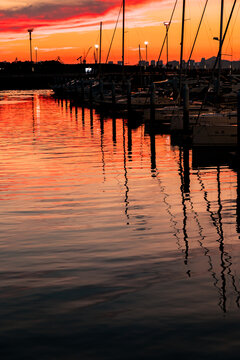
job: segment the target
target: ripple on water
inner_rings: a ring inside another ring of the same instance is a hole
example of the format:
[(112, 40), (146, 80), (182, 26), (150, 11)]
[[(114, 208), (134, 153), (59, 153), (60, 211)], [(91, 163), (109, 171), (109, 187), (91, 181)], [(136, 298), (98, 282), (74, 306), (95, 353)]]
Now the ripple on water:
[(6, 91), (0, 93), (1, 129), (0, 136), (1, 158), (0, 181), (0, 310), (1, 318), (0, 343), (4, 358), (64, 359), (157, 359), (160, 355), (167, 359), (181, 357), (198, 359), (223, 358), (234, 359), (239, 354), (239, 302), (240, 296), (239, 273), (239, 221), (237, 200), (237, 174), (225, 166), (196, 169), (191, 167), (191, 150), (190, 155), (189, 189), (182, 154), (178, 147), (172, 147), (169, 135), (155, 135), (155, 154), (146, 128), (142, 125), (133, 130), (120, 118), (112, 120), (109, 116), (101, 120), (99, 114), (80, 107), (69, 107), (67, 101), (57, 102), (48, 91)]

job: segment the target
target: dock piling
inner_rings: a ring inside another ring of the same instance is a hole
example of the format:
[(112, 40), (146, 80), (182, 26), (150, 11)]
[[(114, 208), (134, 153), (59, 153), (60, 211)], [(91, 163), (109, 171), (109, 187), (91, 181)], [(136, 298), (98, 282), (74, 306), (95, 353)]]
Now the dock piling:
[(92, 81), (90, 81), (89, 86), (89, 100), (92, 105), (93, 96), (92, 89)]
[(132, 109), (131, 108), (131, 82), (129, 79), (127, 82), (127, 98), (128, 110)]
[(184, 87), (183, 100), (183, 124), (184, 132), (187, 133), (188, 133), (189, 129), (189, 88), (187, 84), (186, 83)]
[(81, 96), (83, 102), (84, 99), (84, 82), (82, 78), (80, 83), (81, 89)]
[(151, 121), (155, 121), (155, 86), (153, 82), (150, 87), (150, 117)]
[(116, 98), (115, 87), (115, 83), (116, 82), (112, 81), (112, 105), (115, 106), (116, 102)]
[(104, 97), (103, 81), (102, 79), (101, 79), (100, 78), (99, 85), (99, 90), (100, 96), (100, 100), (103, 101)]
[(237, 155), (239, 161), (240, 155), (240, 91), (238, 91), (237, 98)]

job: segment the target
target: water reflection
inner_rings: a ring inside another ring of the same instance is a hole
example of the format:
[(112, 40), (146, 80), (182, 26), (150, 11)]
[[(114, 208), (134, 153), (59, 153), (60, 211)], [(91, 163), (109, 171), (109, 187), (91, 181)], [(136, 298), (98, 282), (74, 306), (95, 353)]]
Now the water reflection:
[(237, 233), (240, 233), (240, 169), (238, 166), (237, 173), (237, 192), (236, 209), (236, 221), (237, 229)]
[(179, 172), (181, 180), (181, 188), (180, 186), (182, 198), (183, 220), (183, 228), (182, 226), (183, 234), (183, 238), (185, 245), (185, 258), (184, 262), (187, 268), (186, 272), (189, 277), (191, 276), (191, 272), (189, 268), (188, 262), (189, 252), (189, 245), (187, 229), (187, 210), (186, 201), (189, 200), (189, 186), (190, 182), (189, 177), (189, 150), (185, 148), (184, 149), (180, 148), (179, 157)]
[[(197, 167), (197, 161), (189, 147), (171, 147), (169, 136), (157, 134), (152, 127), (147, 135), (144, 125), (133, 126), (133, 122), (115, 117), (105, 117), (94, 110), (77, 106), (63, 99), (56, 101), (46, 93), (33, 92), (25, 93), (1, 93), (0, 108), (2, 125), (0, 136), (1, 151), (0, 204), (1, 219), (0, 252), (1, 269), (0, 274), (1, 349), (12, 352), (13, 357), (24, 351), (28, 358), (44, 358), (50, 347), (55, 358), (118, 359), (126, 358), (153, 359), (160, 355), (166, 358), (186, 357), (208, 359), (221, 356), (226, 358), (231, 347), (234, 355), (238, 354), (240, 285), (239, 239), (240, 175), (223, 164)], [(231, 345), (226, 351), (220, 345), (226, 341)], [(65, 344), (67, 340), (66, 352), (56, 344)], [(9, 346), (13, 338), (15, 342), (14, 349)], [(196, 346), (196, 339), (201, 339), (201, 346)], [(41, 350), (35, 342), (44, 344)]]
[(102, 168), (103, 178), (103, 182), (107, 181), (106, 180), (105, 173), (105, 161), (104, 144), (104, 120), (102, 112), (100, 115), (100, 133), (101, 139), (101, 143), (100, 147), (101, 145), (102, 161)]
[[(93, 129), (94, 131), (93, 124), (93, 110), (94, 109), (90, 108), (90, 123), (91, 135), (93, 138)], [(84, 109), (82, 111), (84, 114)]]
[(112, 121), (112, 137), (113, 145), (116, 146), (116, 138), (117, 140), (116, 133), (116, 120), (115, 116), (113, 116)]
[(82, 127), (84, 130), (85, 126), (85, 109), (86, 108), (82, 107)]
[(132, 161), (132, 131), (131, 124), (128, 119), (127, 133), (128, 131), (128, 157), (129, 161)]
[(151, 126), (150, 129), (150, 136), (151, 152), (151, 164), (152, 176), (155, 176), (153, 175), (156, 169), (156, 152), (155, 135), (155, 130), (153, 126)]
[(127, 220), (126, 224), (129, 225), (129, 215), (128, 211), (129, 205), (129, 199), (128, 201), (129, 193), (128, 178), (127, 161), (126, 150), (125, 125), (124, 120), (122, 121), (123, 137), (123, 162), (124, 174), (125, 182), (124, 180), (125, 194), (125, 200), (124, 198), (125, 206), (125, 213)]
[(78, 123), (78, 108), (79, 107), (75, 106), (75, 121), (77, 125)]
[(35, 142), (35, 111), (34, 100), (34, 96), (32, 96), (32, 119), (33, 135), (33, 139)]

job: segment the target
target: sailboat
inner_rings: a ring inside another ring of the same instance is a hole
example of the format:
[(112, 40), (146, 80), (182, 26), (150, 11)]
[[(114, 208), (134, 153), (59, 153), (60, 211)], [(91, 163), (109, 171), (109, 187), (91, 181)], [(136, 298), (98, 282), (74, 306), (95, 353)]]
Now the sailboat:
[[(237, 142), (237, 112), (230, 109), (226, 111), (209, 114), (202, 114), (198, 116), (197, 124), (192, 126), (192, 144), (198, 146), (236, 146)], [(221, 62), (222, 48), (232, 16), (236, 4), (236, 0), (234, 1), (224, 34), (223, 33), (223, 18), (224, 0), (221, 0), (220, 30), (219, 43), (219, 48), (218, 55), (215, 62), (213, 71), (218, 63), (218, 70), (216, 94), (219, 99), (220, 91)]]

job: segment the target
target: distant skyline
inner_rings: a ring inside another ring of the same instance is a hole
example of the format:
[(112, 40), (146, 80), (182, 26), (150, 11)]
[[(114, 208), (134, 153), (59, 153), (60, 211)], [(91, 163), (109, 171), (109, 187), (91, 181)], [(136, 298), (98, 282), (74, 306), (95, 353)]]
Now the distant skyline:
[[(28, 28), (35, 28), (32, 35), (33, 45), (38, 47), (38, 60), (51, 60), (60, 56), (65, 63), (77, 63), (77, 58), (85, 55), (91, 46), (87, 60), (92, 61), (94, 57), (94, 45), (99, 42), (99, 23), (103, 20), (103, 40), (102, 63), (105, 61), (115, 24), (122, 1), (96, 0), (91, 1), (83, 0), (56, 0), (2, 0), (0, 6), (0, 61), (13, 61), (16, 57), (21, 61), (29, 60)], [(148, 58), (157, 60), (166, 30), (163, 22), (169, 20), (175, 0), (154, 0), (150, 1), (142, 0), (126, 0), (126, 63), (134, 64), (138, 62), (138, 46), (140, 45), (143, 59), (145, 55), (144, 41), (148, 41)], [(215, 0), (209, 0), (206, 13), (193, 56), (196, 61), (216, 55), (218, 48), (218, 41), (213, 40), (219, 33), (220, 3)], [(206, 0), (194, 1), (187, 0), (186, 5), (186, 25), (184, 57), (187, 61), (204, 5)], [(237, 25), (240, 20), (239, 5), (237, 5), (229, 30), (229, 35), (226, 40), (223, 51), (225, 60), (238, 60), (240, 56), (240, 36)], [(169, 61), (179, 60), (181, 24), (182, 1), (179, 0), (169, 33)], [(118, 28), (109, 60), (116, 61), (121, 59), (121, 34), (122, 20), (120, 15)], [(225, 0), (225, 10), (224, 19), (225, 25), (234, 0)], [(166, 52), (164, 48), (161, 59), (166, 63)]]

